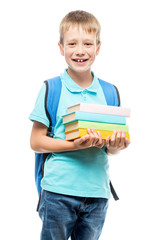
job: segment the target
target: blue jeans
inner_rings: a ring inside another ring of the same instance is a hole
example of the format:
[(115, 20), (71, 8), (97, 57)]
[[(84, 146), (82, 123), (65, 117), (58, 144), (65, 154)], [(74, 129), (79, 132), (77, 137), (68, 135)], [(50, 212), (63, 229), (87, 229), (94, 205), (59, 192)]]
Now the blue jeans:
[(102, 230), (108, 206), (108, 199), (102, 198), (91, 198), (79, 197), (64, 195), (53, 193), (43, 190), (39, 210), (39, 215), (43, 222), (41, 234), (41, 240), (68, 240), (70, 236), (72, 240), (98, 240)]

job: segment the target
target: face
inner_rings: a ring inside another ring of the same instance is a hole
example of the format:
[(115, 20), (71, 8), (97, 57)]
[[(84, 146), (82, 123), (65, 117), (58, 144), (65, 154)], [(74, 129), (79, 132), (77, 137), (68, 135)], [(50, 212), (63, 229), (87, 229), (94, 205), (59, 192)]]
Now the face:
[(60, 51), (63, 56), (64, 56), (66, 61), (68, 65), (68, 71), (71, 72), (71, 71), (76, 72), (82, 73), (87, 72), (91, 70), (91, 66), (99, 52), (100, 47), (100, 43), (97, 47), (96, 42), (96, 37), (95, 33), (88, 33), (80, 27), (79, 28), (75, 27), (70, 27), (68, 31), (64, 33), (64, 43), (63, 47), (59, 42)]

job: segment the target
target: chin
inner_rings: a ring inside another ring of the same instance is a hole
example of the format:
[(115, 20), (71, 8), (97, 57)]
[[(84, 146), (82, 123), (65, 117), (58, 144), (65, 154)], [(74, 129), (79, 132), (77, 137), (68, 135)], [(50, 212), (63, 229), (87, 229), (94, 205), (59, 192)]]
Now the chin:
[(70, 71), (79, 73), (83, 73), (87, 72), (91, 70), (91, 67), (87, 68), (83, 69), (85, 68), (81, 69), (79, 68), (72, 68), (68, 67), (70, 68)]

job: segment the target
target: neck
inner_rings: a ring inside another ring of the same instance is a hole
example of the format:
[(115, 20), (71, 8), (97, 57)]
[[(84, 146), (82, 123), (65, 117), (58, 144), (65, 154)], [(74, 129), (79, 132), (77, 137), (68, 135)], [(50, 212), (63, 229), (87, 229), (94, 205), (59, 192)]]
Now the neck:
[(80, 73), (79, 72), (75, 72), (68, 68), (67, 72), (74, 82), (78, 84), (80, 87), (85, 88), (89, 87), (92, 83), (93, 79), (93, 75), (92, 75), (91, 71), (84, 72)]

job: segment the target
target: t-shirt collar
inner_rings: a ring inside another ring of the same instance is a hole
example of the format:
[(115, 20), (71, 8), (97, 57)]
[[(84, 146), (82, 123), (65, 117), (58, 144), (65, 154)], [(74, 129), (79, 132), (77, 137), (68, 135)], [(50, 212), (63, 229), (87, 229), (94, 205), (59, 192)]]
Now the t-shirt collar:
[(94, 73), (92, 72), (91, 72), (93, 76), (93, 80), (91, 85), (85, 89), (81, 87), (76, 83), (74, 82), (67, 72), (67, 69), (65, 69), (65, 70), (60, 76), (62, 81), (67, 88), (70, 92), (81, 92), (85, 90), (86, 90), (90, 92), (96, 93), (98, 88), (98, 80)]

